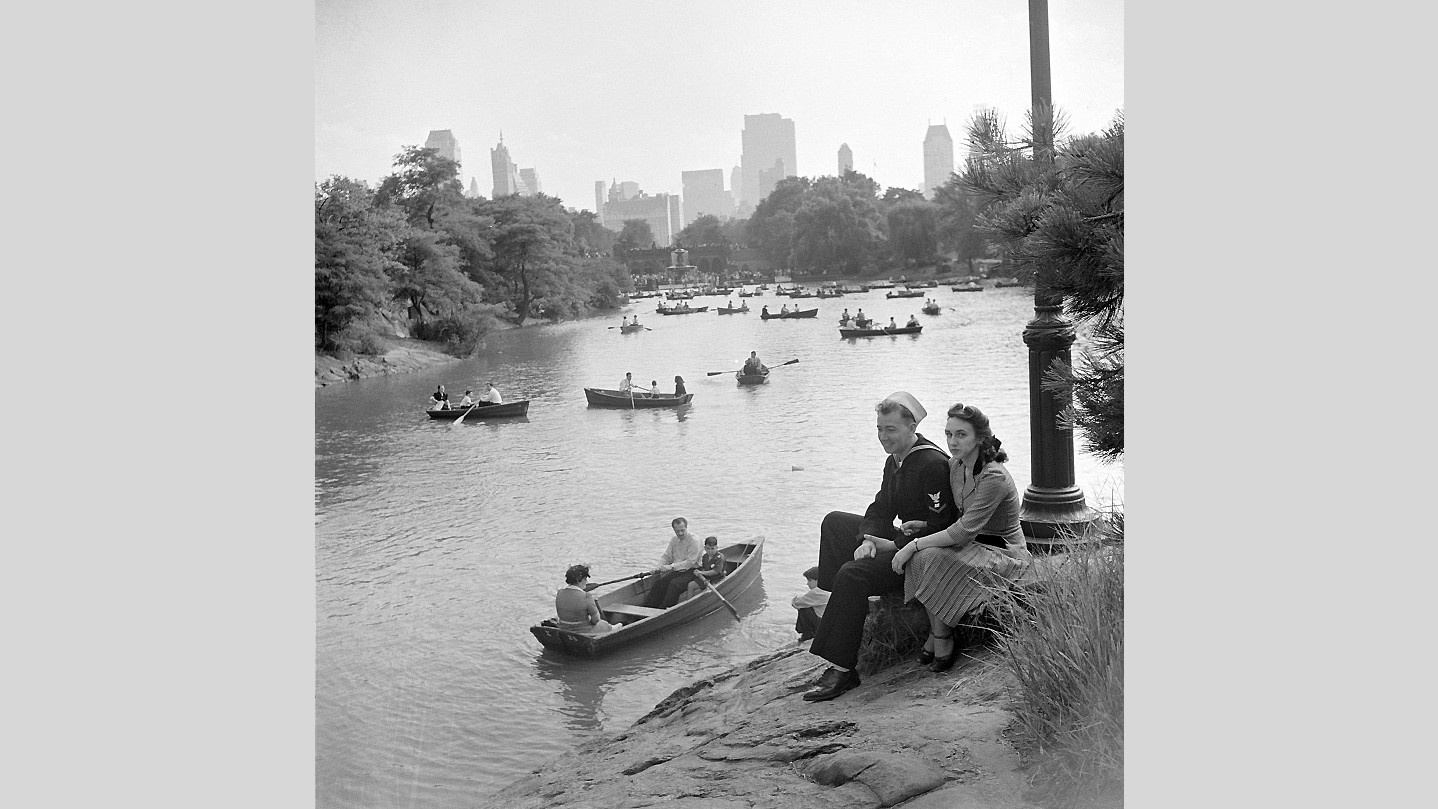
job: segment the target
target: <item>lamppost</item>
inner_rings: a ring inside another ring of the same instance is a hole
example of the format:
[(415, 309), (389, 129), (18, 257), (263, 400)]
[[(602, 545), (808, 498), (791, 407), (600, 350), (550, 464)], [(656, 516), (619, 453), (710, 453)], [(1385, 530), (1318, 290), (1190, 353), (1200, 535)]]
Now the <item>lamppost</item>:
[[(1056, 359), (1071, 366), (1071, 347), (1076, 337), (1075, 326), (1062, 315), (1063, 296), (1050, 291), (1047, 269), (1041, 264), (1035, 277), (1034, 319), (1027, 324), (1022, 337), (1028, 347), (1032, 484), (1025, 490), (1020, 516), (1026, 539), (1037, 550), (1057, 550), (1066, 545), (1068, 539), (1082, 534), (1098, 517), (1086, 504), (1082, 490), (1075, 485), (1073, 432), (1059, 428), (1059, 415), (1071, 403), (1071, 394), (1050, 393), (1042, 389), (1043, 374)], [(1050, 68), (1047, 0), (1029, 0), (1031, 87), (1033, 117), (1034, 157), (1040, 171), (1052, 168), (1054, 157), (1052, 99)]]

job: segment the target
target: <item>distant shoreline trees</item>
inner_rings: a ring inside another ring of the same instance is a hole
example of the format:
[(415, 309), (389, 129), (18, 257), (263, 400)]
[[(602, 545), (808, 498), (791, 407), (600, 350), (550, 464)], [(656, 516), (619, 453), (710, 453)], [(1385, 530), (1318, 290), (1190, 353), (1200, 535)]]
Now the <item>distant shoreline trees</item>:
[(465, 198), (458, 176), (459, 164), (428, 148), (406, 145), (394, 159), (395, 170), (373, 191), (353, 179), (335, 176), (315, 185), (315, 348), (373, 354), (383, 350), (383, 336), (399, 332), (441, 343), (455, 356), (470, 356), (483, 338), (506, 320), (520, 324), (533, 317), (560, 319), (616, 307), (632, 283), (626, 268), (611, 256), (616, 235), (601, 226), (592, 212), (566, 210), (556, 197), (514, 195), (493, 200)]

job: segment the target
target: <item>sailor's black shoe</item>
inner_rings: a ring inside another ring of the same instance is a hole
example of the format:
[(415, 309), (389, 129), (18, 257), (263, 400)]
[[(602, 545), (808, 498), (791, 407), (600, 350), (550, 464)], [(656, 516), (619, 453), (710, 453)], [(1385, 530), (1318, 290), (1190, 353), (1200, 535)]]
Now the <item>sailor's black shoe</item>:
[(832, 699), (860, 685), (860, 678), (855, 670), (841, 671), (831, 666), (822, 675), (816, 689), (803, 695), (803, 699), (807, 701), (823, 701)]

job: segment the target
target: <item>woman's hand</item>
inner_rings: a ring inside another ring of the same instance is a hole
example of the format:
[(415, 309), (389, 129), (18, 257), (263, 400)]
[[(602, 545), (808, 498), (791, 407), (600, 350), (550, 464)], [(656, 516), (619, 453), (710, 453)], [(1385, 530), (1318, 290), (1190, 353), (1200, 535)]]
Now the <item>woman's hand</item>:
[(914, 555), (918, 549), (915, 542), (911, 542), (898, 550), (895, 555), (891, 563), (891, 567), (896, 574), (902, 575), (906, 564)]
[(866, 538), (855, 551), (853, 555), (854, 561), (875, 557), (877, 552), (874, 542)]
[(927, 521), (921, 520), (904, 521), (900, 526), (900, 529), (904, 535), (908, 536), (913, 534), (928, 527)]

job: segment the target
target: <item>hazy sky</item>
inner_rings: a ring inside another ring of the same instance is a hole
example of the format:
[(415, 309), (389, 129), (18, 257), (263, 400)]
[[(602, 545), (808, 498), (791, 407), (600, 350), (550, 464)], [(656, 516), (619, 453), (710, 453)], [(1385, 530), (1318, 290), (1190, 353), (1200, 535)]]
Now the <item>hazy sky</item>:
[[(461, 145), (465, 188), (474, 177), (485, 197), (493, 191), (489, 151), (502, 135), (516, 165), (537, 170), (545, 193), (561, 198), (568, 207), (594, 209), (594, 181), (634, 180), (648, 193), (682, 193), (681, 171), (720, 168), (727, 172), (739, 163), (744, 114), (778, 113), (795, 121), (799, 175), (835, 174), (838, 146), (849, 144), (856, 168), (887, 187), (919, 188), (922, 182), (922, 142), (929, 123), (946, 123), (962, 158), (965, 123), (976, 103), (995, 107), (1019, 130), (1030, 99), (1027, 9), (1026, 0), (892, 0), (885, 2), (738, 0), (681, 3), (676, 0), (316, 0), (315, 179), (337, 174), (374, 182), (390, 172), (393, 158), (404, 145), (421, 145), (431, 129), (451, 129)], [(1099, 130), (1124, 103), (1123, 0), (1049, 0), (1051, 69), (1055, 104), (1069, 115), (1074, 133)]]

